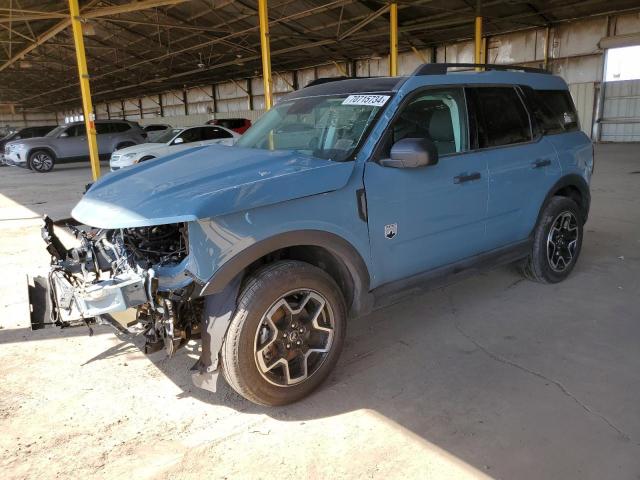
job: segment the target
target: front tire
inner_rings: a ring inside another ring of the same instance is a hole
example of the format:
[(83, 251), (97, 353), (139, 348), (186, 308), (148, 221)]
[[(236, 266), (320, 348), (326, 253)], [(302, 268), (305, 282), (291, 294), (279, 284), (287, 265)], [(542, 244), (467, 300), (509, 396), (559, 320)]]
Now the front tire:
[(41, 173), (45, 173), (50, 171), (54, 168), (55, 162), (55, 158), (52, 153), (46, 150), (34, 150), (29, 156), (27, 164), (30, 169), (36, 172)]
[(578, 206), (572, 199), (565, 197), (553, 197), (543, 210), (534, 234), (534, 241), (531, 253), (522, 267), (522, 272), (526, 278), (542, 283), (557, 283), (567, 278), (575, 266), (581, 250), (583, 235), (583, 217)]
[(339, 357), (345, 338), (347, 312), (343, 295), (334, 280), (324, 271), (307, 263), (289, 260), (277, 262), (255, 273), (246, 284), (238, 298), (238, 307), (228, 329), (222, 349), (222, 370), (225, 378), (233, 389), (248, 400), (258, 404), (270, 406), (285, 405), (296, 401), (308, 395), (320, 385), (334, 367)]

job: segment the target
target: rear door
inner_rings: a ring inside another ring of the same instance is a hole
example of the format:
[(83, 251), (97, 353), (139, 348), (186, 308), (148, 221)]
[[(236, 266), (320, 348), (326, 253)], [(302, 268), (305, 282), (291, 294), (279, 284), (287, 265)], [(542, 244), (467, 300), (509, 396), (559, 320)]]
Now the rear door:
[(426, 167), (401, 169), (385, 167), (374, 161), (366, 163), (364, 179), (366, 194), (371, 252), (375, 262), (376, 283), (384, 284), (447, 265), (472, 256), (482, 251), (484, 244), (488, 188), (486, 156), (470, 151), (465, 98), (462, 87), (450, 87), (424, 90), (412, 95), (401, 108), (385, 135), (377, 158), (388, 157), (392, 144), (404, 138), (426, 138), (434, 142), (439, 153), (438, 164)]
[(487, 162), (489, 174), (489, 191), (486, 240), (488, 249), (492, 250), (526, 239), (534, 227), (539, 210), (547, 193), (560, 176), (561, 172), (554, 146), (534, 129), (535, 124), (526, 107), (524, 95), (517, 86), (480, 86), (467, 89), (472, 115), (472, 121), (475, 127), (477, 148)]
[(112, 145), (116, 132), (114, 128), (115, 124), (107, 122), (96, 122), (95, 127), (96, 128), (98, 149), (100, 155), (104, 155), (112, 153), (113, 149)]

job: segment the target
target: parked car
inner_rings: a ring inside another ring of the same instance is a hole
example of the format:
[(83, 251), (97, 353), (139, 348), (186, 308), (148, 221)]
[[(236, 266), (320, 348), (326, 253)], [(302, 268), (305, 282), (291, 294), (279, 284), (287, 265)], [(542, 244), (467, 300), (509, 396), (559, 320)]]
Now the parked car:
[(4, 153), (5, 145), (9, 142), (24, 139), (44, 136), (56, 127), (56, 125), (46, 125), (44, 126), (35, 126), (23, 128), (12, 132), (0, 139), (0, 164), (3, 164), (4, 158)]
[[(26, 167), (38, 172), (50, 172), (56, 163), (70, 161), (86, 160), (89, 155), (85, 122), (74, 122), (59, 126), (43, 137), (15, 141), (7, 143), (5, 150), (5, 162), (14, 165)], [(146, 142), (146, 134), (137, 123), (121, 120), (96, 120), (98, 150), (101, 158), (108, 158), (113, 151)]]
[(54, 260), (48, 282), (55, 295), (54, 321), (63, 324), (135, 306), (147, 339), (147, 352), (165, 347), (170, 355), (194, 333), (202, 335), (201, 357), (193, 369), (194, 384), (215, 391), (219, 373), (242, 396), (261, 405), (282, 405), (301, 399), (319, 386), (333, 368), (343, 347), (348, 318), (362, 315), (418, 287), (456, 279), (466, 272), (517, 260), (525, 277), (545, 284), (566, 280), (578, 260), (590, 204), (589, 185), (594, 166), (592, 143), (579, 127), (577, 115), (565, 81), (543, 71), (487, 66), (483, 72), (449, 71), (451, 65), (427, 64), (408, 77), (353, 79), (326, 83), (299, 90), (284, 97), (230, 148), (216, 146), (181, 152), (135, 168), (114, 173), (95, 183), (71, 212), (75, 220), (95, 228), (81, 238), (84, 246), (70, 253), (60, 247), (49, 223), (43, 234)]
[(160, 136), (164, 134), (167, 130), (172, 128), (172, 126), (167, 124), (150, 124), (143, 127), (144, 130), (147, 134), (147, 138), (148, 142), (154, 142)]
[(206, 124), (221, 126), (234, 131), (242, 135), (252, 124), (251, 120), (244, 118), (226, 118), (222, 119), (209, 120)]
[(134, 146), (115, 151), (112, 155), (110, 161), (110, 170), (114, 171), (131, 165), (178, 152), (185, 149), (200, 146), (216, 144), (232, 146), (240, 135), (221, 126), (201, 126), (174, 128), (168, 130), (153, 142)]

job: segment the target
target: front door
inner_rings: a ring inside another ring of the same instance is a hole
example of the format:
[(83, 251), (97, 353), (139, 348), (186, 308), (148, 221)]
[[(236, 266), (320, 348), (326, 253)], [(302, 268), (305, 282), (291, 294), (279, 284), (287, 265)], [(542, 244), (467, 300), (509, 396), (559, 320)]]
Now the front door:
[(60, 157), (65, 158), (80, 157), (89, 155), (85, 124), (75, 124), (66, 129), (66, 136), (59, 136), (57, 140), (58, 150)]
[(403, 138), (427, 138), (435, 144), (439, 154), (439, 163), (428, 167), (403, 169), (384, 167), (373, 161), (366, 164), (364, 179), (366, 191), (371, 252), (374, 266), (373, 287), (451, 264), (483, 251), (485, 242), (485, 225), (488, 197), (488, 179), (486, 158), (475, 152), (470, 152), (465, 96), (461, 88), (427, 89), (414, 95), (404, 105), (385, 136), (379, 156), (388, 156), (392, 145)]

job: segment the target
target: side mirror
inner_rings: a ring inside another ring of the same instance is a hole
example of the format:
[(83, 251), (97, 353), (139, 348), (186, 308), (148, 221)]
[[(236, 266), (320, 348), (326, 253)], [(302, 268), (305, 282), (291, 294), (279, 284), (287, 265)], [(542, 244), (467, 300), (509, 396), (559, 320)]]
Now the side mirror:
[(438, 154), (435, 145), (431, 140), (424, 138), (406, 138), (397, 142), (392, 146), (389, 159), (385, 159), (381, 160), (381, 165), (385, 167), (400, 168), (417, 168), (438, 164)]
[(173, 142), (173, 145), (183, 144), (184, 142), (184, 138), (178, 137), (180, 138), (176, 138)]
[(59, 138), (65, 138), (69, 136), (69, 134), (65, 131), (66, 132), (62, 132), (59, 136)]

